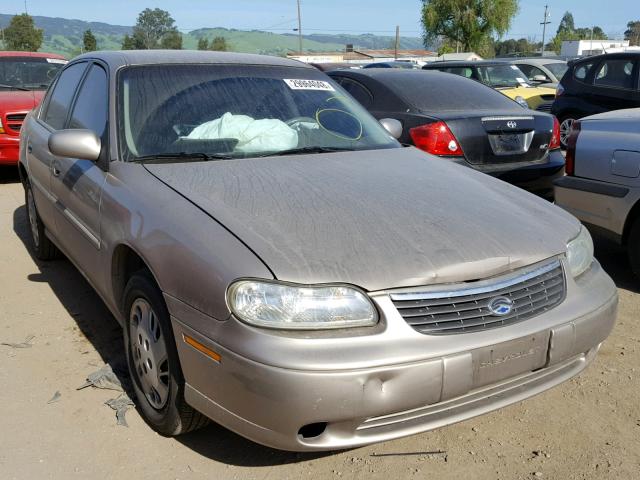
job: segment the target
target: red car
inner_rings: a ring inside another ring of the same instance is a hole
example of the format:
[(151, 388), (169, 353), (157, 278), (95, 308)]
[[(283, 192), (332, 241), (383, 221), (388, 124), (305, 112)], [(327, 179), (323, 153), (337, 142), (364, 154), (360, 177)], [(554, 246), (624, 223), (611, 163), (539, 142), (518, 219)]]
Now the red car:
[(67, 62), (63, 56), (47, 53), (0, 51), (0, 165), (17, 165), (19, 153), (19, 133), (25, 115), (38, 104), (44, 95), (45, 91), (58, 72)]

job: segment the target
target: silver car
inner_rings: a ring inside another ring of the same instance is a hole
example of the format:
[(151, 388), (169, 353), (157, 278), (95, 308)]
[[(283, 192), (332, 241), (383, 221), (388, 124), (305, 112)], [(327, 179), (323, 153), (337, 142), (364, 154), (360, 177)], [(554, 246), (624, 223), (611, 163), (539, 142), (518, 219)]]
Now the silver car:
[[(591, 362), (615, 323), (617, 289), (594, 258), (590, 236), (575, 218), (547, 202), (483, 174), (428, 155), (414, 148), (404, 148), (335, 82), (311, 66), (279, 58), (206, 52), (97, 52), (78, 57), (67, 65), (39, 107), (28, 116), (21, 133), (20, 167), (36, 256), (50, 259), (60, 250), (79, 268), (123, 327), (127, 358), (139, 410), (151, 427), (164, 436), (176, 435), (197, 428), (211, 419), (254, 441), (285, 450), (328, 450), (358, 446), (418, 433), (481, 414), (537, 394), (578, 374)], [(398, 132), (398, 124), (382, 119), (389, 131)]]
[(602, 234), (627, 248), (631, 266), (636, 276), (640, 277), (640, 108), (608, 112), (587, 117), (574, 121), (567, 143), (566, 171), (567, 176), (556, 181), (556, 203), (581, 219), (589, 228)]

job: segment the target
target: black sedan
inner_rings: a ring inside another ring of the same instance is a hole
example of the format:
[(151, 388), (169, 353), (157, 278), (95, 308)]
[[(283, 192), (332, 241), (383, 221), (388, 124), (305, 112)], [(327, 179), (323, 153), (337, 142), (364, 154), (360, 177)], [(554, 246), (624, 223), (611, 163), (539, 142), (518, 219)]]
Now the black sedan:
[(545, 198), (553, 199), (553, 180), (564, 174), (564, 159), (561, 153), (558, 121), (552, 115), (526, 109), (497, 91), (480, 83), (459, 76), (433, 71), (389, 69), (334, 70), (328, 74), (354, 97), (378, 119), (393, 119), (399, 121), (397, 135), (401, 142), (414, 145), (427, 152), (468, 166), (495, 176)]

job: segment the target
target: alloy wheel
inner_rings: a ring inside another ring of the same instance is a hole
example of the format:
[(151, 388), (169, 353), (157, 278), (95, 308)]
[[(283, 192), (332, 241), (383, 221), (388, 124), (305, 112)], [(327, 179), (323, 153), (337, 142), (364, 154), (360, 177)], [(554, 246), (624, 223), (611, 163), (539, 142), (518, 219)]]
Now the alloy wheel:
[(570, 118), (566, 118), (561, 122), (560, 127), (560, 138), (562, 145), (566, 147), (568, 138), (571, 132), (571, 128), (575, 120), (576, 119)]

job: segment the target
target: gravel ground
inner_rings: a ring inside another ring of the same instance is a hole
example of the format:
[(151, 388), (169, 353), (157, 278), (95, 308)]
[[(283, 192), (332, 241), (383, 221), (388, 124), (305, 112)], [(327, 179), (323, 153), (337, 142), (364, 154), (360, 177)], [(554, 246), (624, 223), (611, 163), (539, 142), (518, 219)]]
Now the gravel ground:
[(117, 425), (114, 411), (104, 404), (119, 393), (91, 388), (76, 390), (90, 373), (109, 363), (117, 372), (123, 358), (122, 339), (119, 326), (77, 270), (64, 260), (47, 263), (36, 262), (28, 250), (28, 228), (22, 188), (12, 170), (0, 171), (0, 343), (26, 343), (25, 348), (0, 344), (0, 479), (126, 478), (185, 479), (387, 478), (480, 479), (640, 479), (640, 327), (640, 283), (633, 279), (621, 251), (605, 242), (597, 242), (597, 256), (619, 286), (620, 304), (618, 323), (594, 364), (581, 376), (539, 396), (491, 414), (425, 434), (353, 450), (319, 455), (286, 453), (258, 446), (216, 425), (172, 440), (160, 437), (149, 428), (133, 408), (127, 414), (128, 428)]

